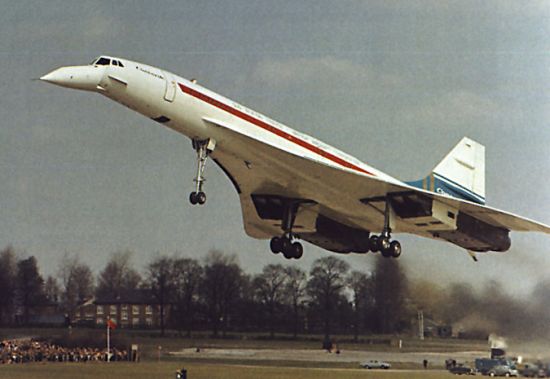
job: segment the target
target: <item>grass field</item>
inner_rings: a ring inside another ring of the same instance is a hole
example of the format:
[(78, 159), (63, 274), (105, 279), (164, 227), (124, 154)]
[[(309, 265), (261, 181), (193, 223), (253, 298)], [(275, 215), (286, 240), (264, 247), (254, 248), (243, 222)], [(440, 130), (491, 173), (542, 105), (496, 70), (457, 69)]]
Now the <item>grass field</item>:
[[(265, 336), (248, 334), (233, 335), (225, 339), (212, 339), (205, 335), (197, 334), (190, 338), (179, 337), (174, 334), (160, 338), (158, 331), (144, 331), (116, 330), (113, 334), (113, 341), (127, 347), (130, 343), (139, 345), (142, 359), (141, 363), (102, 362), (74, 363), (33, 363), (14, 365), (0, 365), (0, 378), (20, 379), (35, 378), (57, 379), (118, 378), (146, 379), (155, 378), (175, 378), (175, 371), (184, 367), (188, 369), (188, 379), (265, 379), (286, 378), (299, 379), (382, 378), (389, 379), (396, 378), (425, 379), (453, 378), (451, 374), (442, 370), (421, 370), (421, 363), (394, 362), (390, 360), (393, 370), (384, 371), (359, 369), (357, 361), (315, 361), (285, 360), (252, 359), (237, 355), (230, 359), (226, 357), (210, 358), (206, 356), (188, 357), (174, 356), (167, 353), (185, 348), (257, 349), (310, 350), (320, 351), (322, 336), (302, 336), (297, 340), (289, 340), (287, 335), (274, 340), (266, 339)], [(365, 336), (362, 343), (353, 343), (348, 336), (336, 336), (339, 347), (344, 349), (344, 355), (348, 351), (380, 351), (393, 353), (420, 352), (453, 352), (479, 350), (486, 348), (486, 342), (450, 339), (429, 339), (422, 341), (409, 337), (403, 337), (403, 348), (399, 350), (397, 342), (401, 337), (391, 336)], [(73, 338), (92, 337), (104, 341), (104, 331), (96, 329), (74, 329), (70, 332), (66, 329), (0, 329), (0, 338), (28, 337), (59, 338), (69, 341)], [(162, 346), (161, 362), (157, 362), (159, 346)], [(435, 362), (429, 367), (438, 367)]]
[(70, 379), (125, 378), (140, 379), (175, 378), (175, 371), (183, 367), (187, 369), (188, 379), (278, 379), (282, 378), (303, 379), (349, 379), (362, 378), (401, 379), (429, 379), (450, 378), (454, 377), (447, 372), (440, 370), (406, 370), (376, 371), (360, 369), (319, 368), (289, 367), (242, 365), (215, 363), (202, 363), (151, 362), (134, 364), (122, 363), (66, 363), (29, 364), (0, 366), (0, 379), (33, 379), (37, 378), (52, 379)]

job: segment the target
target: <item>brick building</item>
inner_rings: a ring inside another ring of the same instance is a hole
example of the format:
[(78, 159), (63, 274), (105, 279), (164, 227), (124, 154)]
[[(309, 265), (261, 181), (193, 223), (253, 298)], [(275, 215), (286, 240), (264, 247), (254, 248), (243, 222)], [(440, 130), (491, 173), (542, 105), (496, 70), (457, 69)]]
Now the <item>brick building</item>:
[[(72, 322), (76, 325), (81, 325), (101, 327), (105, 327), (108, 317), (112, 320), (121, 328), (156, 328), (160, 327), (160, 304), (153, 295), (152, 291), (147, 289), (134, 289), (136, 290), (127, 291), (118, 295), (111, 295), (93, 298), (77, 307)], [(170, 311), (170, 305), (165, 304), (165, 321), (168, 319)]]

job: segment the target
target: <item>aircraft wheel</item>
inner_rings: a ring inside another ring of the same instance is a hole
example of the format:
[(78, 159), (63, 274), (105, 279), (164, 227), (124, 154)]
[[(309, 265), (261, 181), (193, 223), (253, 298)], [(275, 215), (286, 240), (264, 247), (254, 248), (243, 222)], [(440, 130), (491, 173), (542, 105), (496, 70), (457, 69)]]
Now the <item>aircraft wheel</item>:
[(292, 245), (292, 252), (293, 258), (298, 259), (302, 257), (303, 253), (303, 248), (302, 244), (298, 242), (294, 242)]
[(281, 252), (282, 250), (282, 241), (280, 237), (273, 237), (270, 242), (270, 248), (273, 254), (277, 254)]
[(294, 256), (293, 255), (292, 245), (290, 241), (287, 237), (284, 236), (280, 238), (281, 242), (281, 251), (286, 259), (290, 259)]
[(395, 240), (390, 243), (390, 247), (389, 249), (390, 253), (393, 258), (397, 258), (401, 255), (402, 249), (401, 251), (401, 246), (399, 242)]
[(206, 201), (206, 195), (205, 193), (201, 191), (196, 195), (197, 203), (201, 205), (203, 205)]
[(286, 259), (290, 259), (289, 260), (293, 258), (293, 252), (291, 248), (289, 249), (283, 250), (283, 255)]
[(378, 240), (379, 248), (380, 251), (382, 252), (389, 251), (390, 247), (390, 243), (389, 238), (380, 236)]
[(374, 253), (378, 252), (379, 250), (379, 245), (378, 240), (379, 242), (379, 237), (375, 235), (372, 235), (369, 239), (369, 249)]
[(196, 205), (198, 202), (197, 193), (195, 192), (191, 192), (189, 198), (189, 200), (192, 205)]

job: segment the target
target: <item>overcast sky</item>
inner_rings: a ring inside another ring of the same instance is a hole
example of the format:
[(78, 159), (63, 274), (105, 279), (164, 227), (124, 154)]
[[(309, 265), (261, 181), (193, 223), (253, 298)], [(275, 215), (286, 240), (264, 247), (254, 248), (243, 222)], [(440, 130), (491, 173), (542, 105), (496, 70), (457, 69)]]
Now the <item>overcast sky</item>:
[[(104, 53), (148, 63), (188, 78), (197, 78), (201, 84), (307, 134), (313, 135), (404, 181), (424, 177), (465, 134), (486, 146), (487, 204), (550, 224), (550, 2), (544, 1), (237, 1), (1, 1), (0, 42), (2, 77), (0, 84), (0, 247), (11, 244), (23, 254), (35, 255), (44, 274), (54, 274), (64, 253), (76, 254), (98, 272), (115, 250), (134, 250), (134, 262), (139, 269), (157, 254), (180, 254), (202, 259), (212, 247), (237, 255), (243, 268), (256, 273), (267, 263), (290, 263), (269, 252), (268, 241), (255, 241), (244, 234), (238, 198), (229, 180), (211, 163), (207, 169), (207, 205), (193, 208), (188, 202), (195, 167), (194, 152), (186, 138), (97, 94), (74, 91), (31, 80), (63, 65), (85, 64)], [(550, 235), (513, 233), (510, 252), (482, 255), (476, 265), (464, 251), (450, 244), (399, 235), (404, 251), (400, 259), (412, 277), (426, 277), (443, 284), (453, 281), (469, 281), (481, 286), (487, 279), (502, 278), (508, 290), (522, 294), (542, 279), (550, 279)], [(330, 254), (306, 243), (304, 259), (289, 262), (309, 270), (312, 260)], [(341, 256), (356, 268), (369, 270), (375, 260), (372, 255)]]

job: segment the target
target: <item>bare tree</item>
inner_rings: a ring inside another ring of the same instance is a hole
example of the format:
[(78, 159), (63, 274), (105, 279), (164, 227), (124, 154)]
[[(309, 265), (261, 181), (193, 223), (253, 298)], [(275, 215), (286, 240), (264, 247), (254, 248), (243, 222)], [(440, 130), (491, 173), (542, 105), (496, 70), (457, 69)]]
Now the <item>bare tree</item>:
[(14, 303), (16, 287), (16, 276), (17, 272), (16, 255), (13, 247), (10, 245), (3, 249), (0, 253), (0, 324), (10, 323)]
[(104, 269), (100, 272), (96, 292), (98, 296), (112, 295), (119, 296), (126, 291), (137, 288), (141, 280), (139, 273), (132, 267), (131, 258), (133, 253), (128, 250), (124, 251), (120, 251), (113, 254)]
[(174, 261), (173, 270), (175, 290), (176, 315), (178, 319), (178, 324), (187, 330), (187, 335), (190, 337), (196, 310), (196, 304), (198, 301), (198, 291), (202, 278), (203, 270), (198, 261), (188, 258), (179, 258)]
[(331, 323), (334, 312), (335, 304), (339, 301), (346, 284), (346, 275), (349, 269), (348, 263), (336, 257), (328, 256), (330, 257), (321, 258), (314, 261), (310, 274), (310, 278), (307, 285), (307, 291), (312, 300), (313, 304), (318, 307), (322, 315), (324, 326), (325, 340), (329, 339), (331, 328)]
[(60, 300), (61, 291), (60, 287), (56, 278), (51, 276), (49, 276), (47, 278), (44, 286), (44, 290), (46, 298), (49, 302), (59, 304)]
[(240, 290), (242, 286), (243, 276), (242, 270), (236, 262), (236, 256), (227, 256), (218, 251), (210, 251), (206, 258), (204, 268), (204, 273), (202, 285), (202, 295), (205, 302), (208, 316), (214, 336), (218, 336), (219, 329), (221, 327), (224, 338), (228, 325), (228, 320), (240, 296)]
[(19, 305), (23, 308), (23, 321), (26, 325), (29, 321), (30, 311), (31, 307), (42, 304), (45, 300), (44, 289), (44, 281), (38, 270), (37, 262), (35, 256), (28, 257), (30, 258), (19, 260), (17, 263), (17, 296)]
[(262, 273), (256, 276), (253, 280), (253, 286), (255, 290), (257, 298), (262, 302), (266, 309), (268, 315), (270, 338), (274, 337), (275, 322), (277, 315), (277, 309), (280, 305), (282, 301), (284, 292), (284, 286), (287, 276), (285, 272), (285, 268), (279, 264), (271, 264), (264, 267)]
[(166, 256), (160, 256), (152, 261), (148, 266), (147, 271), (147, 282), (151, 288), (153, 294), (159, 303), (160, 309), (160, 319), (161, 335), (164, 336), (165, 330), (165, 315), (166, 305), (170, 303), (174, 295), (175, 288), (174, 273), (173, 274), (174, 259)]
[(286, 280), (284, 291), (287, 303), (291, 306), (293, 313), (293, 329), (292, 329), (294, 338), (297, 337), (299, 327), (300, 309), (302, 306), (306, 291), (306, 273), (297, 267), (293, 266), (289, 266), (285, 268)]
[(370, 296), (372, 285), (371, 279), (367, 274), (357, 271), (352, 271), (347, 280), (348, 286), (352, 293), (352, 300), (354, 319), (354, 341), (357, 342), (359, 334), (361, 332), (362, 316), (365, 312), (367, 303)]
[(59, 276), (62, 282), (62, 299), (63, 307), (68, 314), (72, 317), (77, 306), (81, 303), (92, 297), (94, 292), (94, 277), (91, 268), (84, 263), (82, 263), (77, 255), (72, 255), (65, 253), (61, 262), (61, 265), (59, 269)]

